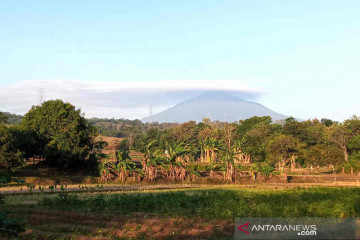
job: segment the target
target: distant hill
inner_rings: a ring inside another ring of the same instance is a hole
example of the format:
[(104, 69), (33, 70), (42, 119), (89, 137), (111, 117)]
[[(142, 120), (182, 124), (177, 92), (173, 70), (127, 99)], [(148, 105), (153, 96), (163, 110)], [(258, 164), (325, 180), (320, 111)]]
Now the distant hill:
[(199, 122), (204, 118), (209, 118), (213, 121), (217, 120), (220, 121), (234, 122), (240, 120), (246, 119), (255, 116), (268, 116), (272, 117), (273, 121), (285, 119), (287, 118), (287, 116), (277, 113), (256, 102), (247, 101), (241, 98), (226, 92), (207, 92), (174, 106), (150, 117), (146, 117), (141, 120), (144, 122), (157, 122), (161, 123), (168, 122), (176, 122), (181, 123), (193, 120)]

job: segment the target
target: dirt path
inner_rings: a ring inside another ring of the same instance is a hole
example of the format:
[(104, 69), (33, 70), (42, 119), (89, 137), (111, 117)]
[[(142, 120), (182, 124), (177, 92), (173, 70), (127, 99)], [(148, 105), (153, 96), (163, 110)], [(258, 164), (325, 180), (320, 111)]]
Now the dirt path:
[(113, 184), (103, 185), (90, 184), (86, 185), (68, 185), (63, 191), (58, 185), (56, 189), (50, 190), (47, 185), (43, 190), (38, 189), (38, 187), (30, 191), (25, 186), (7, 187), (0, 188), (0, 193), (5, 195), (8, 194), (28, 194), (45, 193), (71, 192), (119, 192), (140, 191), (153, 190), (176, 189), (183, 189), (190, 188), (188, 189), (201, 188), (205, 189), (214, 188), (249, 188), (272, 189), (287, 189), (301, 187), (360, 187), (360, 182), (333, 182), (329, 183), (285, 183), (281, 184), (277, 183), (266, 183), (248, 184), (244, 185), (240, 184), (213, 185), (195, 184), (158, 184), (150, 185), (152, 184), (134, 185), (117, 185)]

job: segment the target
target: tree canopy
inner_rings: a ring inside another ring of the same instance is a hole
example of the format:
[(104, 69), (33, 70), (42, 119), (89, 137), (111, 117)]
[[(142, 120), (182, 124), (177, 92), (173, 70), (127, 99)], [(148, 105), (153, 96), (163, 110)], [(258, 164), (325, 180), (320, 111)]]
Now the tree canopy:
[(76, 110), (74, 106), (69, 103), (65, 103), (60, 100), (51, 100), (46, 102), (45, 102), (40, 106), (33, 106), (32, 108), (24, 117), (21, 124), (24, 128), (34, 134), (38, 151), (37, 154), (44, 158), (47, 163), (51, 165), (66, 168), (70, 166), (79, 165), (88, 161), (94, 146), (94, 139), (96, 135), (96, 129), (90, 124), (88, 122), (81, 113), (80, 109)]

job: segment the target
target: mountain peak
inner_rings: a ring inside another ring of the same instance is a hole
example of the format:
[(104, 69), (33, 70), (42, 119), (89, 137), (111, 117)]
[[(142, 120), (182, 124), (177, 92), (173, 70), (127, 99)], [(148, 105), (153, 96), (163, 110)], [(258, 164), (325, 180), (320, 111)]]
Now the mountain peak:
[(212, 101), (231, 102), (245, 102), (247, 101), (243, 99), (232, 94), (228, 92), (216, 91), (208, 91), (210, 92), (205, 92), (191, 99), (184, 102), (182, 103), (187, 103), (205, 101)]
[(181, 123), (193, 120), (199, 122), (201, 122), (203, 118), (207, 118), (214, 120), (232, 122), (238, 121), (241, 119), (246, 119), (255, 116), (270, 116), (273, 121), (284, 119), (288, 118), (287, 117), (271, 110), (258, 103), (247, 101), (228, 92), (224, 91), (209, 91), (202, 94), (191, 99), (176, 105), (170, 108), (152, 116), (143, 118), (142, 122), (158, 122), (162, 123), (167, 122), (176, 122)]

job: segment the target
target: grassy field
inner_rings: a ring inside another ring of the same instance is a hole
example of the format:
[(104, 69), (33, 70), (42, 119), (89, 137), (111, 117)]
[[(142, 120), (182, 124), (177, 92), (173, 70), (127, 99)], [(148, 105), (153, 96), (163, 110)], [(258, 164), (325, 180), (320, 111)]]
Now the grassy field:
[(360, 188), (324, 187), (281, 189), (276, 190), (263, 188), (245, 189), (230, 187), (212, 187), (201, 189), (151, 190), (139, 192), (119, 193), (65, 193), (12, 195), (6, 196), (5, 208), (11, 211), (15, 217), (24, 217), (27, 222), (27, 231), (21, 235), (19, 239), (231, 239), (233, 234), (233, 220), (237, 217), (360, 217)]

